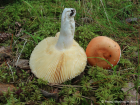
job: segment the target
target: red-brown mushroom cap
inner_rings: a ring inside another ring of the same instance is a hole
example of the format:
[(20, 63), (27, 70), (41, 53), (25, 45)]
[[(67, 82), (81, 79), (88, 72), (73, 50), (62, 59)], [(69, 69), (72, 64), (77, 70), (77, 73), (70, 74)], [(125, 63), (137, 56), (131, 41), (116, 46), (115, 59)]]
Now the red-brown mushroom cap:
[[(99, 36), (94, 38), (90, 41), (90, 42), (87, 47), (86, 52), (87, 57), (100, 57), (105, 59), (109, 61), (112, 65), (113, 66), (117, 65), (117, 64), (119, 61), (121, 54), (121, 50), (119, 44), (111, 39), (105, 36)], [(107, 62), (101, 59), (97, 58), (88, 58), (88, 63), (93, 66), (97, 66), (96, 65), (100, 67), (103, 67), (105, 69), (110, 69), (111, 67)]]

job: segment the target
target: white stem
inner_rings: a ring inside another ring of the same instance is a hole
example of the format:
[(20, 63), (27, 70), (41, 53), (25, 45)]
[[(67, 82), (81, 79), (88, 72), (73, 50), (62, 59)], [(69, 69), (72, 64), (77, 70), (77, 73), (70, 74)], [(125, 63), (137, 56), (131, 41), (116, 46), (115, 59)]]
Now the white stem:
[[(71, 47), (73, 43), (74, 34), (75, 30), (75, 24), (74, 17), (76, 13), (76, 10), (72, 8), (65, 8), (62, 14), (61, 23), (61, 28), (59, 37), (58, 41), (56, 45), (56, 48), (59, 50), (67, 49)], [(72, 13), (74, 14), (70, 16), (71, 13)], [(75, 12), (72, 12), (73, 11)]]

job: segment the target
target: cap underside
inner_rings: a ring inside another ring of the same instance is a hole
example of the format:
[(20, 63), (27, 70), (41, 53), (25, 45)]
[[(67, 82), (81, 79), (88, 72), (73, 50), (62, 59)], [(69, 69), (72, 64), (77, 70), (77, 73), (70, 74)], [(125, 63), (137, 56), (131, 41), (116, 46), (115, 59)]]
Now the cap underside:
[(58, 39), (57, 37), (49, 37), (43, 40), (36, 46), (31, 55), (29, 64), (30, 64), (31, 71), (37, 76), (35, 77), (41, 78), (48, 81), (48, 82), (53, 83), (61, 83), (73, 78), (78, 75), (82, 72), (83, 72), (86, 65), (87, 58), (84, 50), (79, 45), (76, 41), (73, 41), (73, 45), (71, 48), (61, 51), (57, 50), (55, 47), (56, 44)]

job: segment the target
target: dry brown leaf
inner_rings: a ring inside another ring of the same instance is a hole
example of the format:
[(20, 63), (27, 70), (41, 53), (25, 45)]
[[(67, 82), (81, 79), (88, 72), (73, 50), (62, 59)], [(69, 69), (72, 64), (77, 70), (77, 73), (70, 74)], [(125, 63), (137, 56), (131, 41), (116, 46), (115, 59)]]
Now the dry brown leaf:
[(9, 84), (0, 83), (0, 96), (3, 95), (3, 92), (8, 92), (8, 88), (11, 92), (12, 91), (16, 89), (14, 86), (15, 85)]
[(21, 69), (27, 69), (25, 70), (29, 69), (28, 70), (30, 69), (29, 64), (29, 60), (23, 59), (19, 59), (19, 61), (14, 63), (16, 64), (15, 65)]
[(11, 54), (11, 48), (9, 47), (4, 48), (6, 47), (0, 47), (0, 63), (2, 63), (5, 59), (6, 58), (10, 58)]
[(0, 47), (0, 53), (6, 53), (10, 55), (11, 54), (11, 50), (10, 46), (6, 47)]

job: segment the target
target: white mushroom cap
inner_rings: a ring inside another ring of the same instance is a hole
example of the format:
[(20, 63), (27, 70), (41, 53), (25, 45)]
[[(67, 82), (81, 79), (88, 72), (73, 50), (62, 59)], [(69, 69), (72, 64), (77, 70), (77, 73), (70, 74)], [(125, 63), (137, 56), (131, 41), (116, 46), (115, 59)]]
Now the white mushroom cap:
[(55, 48), (56, 43), (57, 43), (58, 38), (56, 37), (48, 37), (40, 42), (35, 48), (32, 53), (30, 59), (30, 67), (32, 71), (36, 76), (36, 77), (41, 78), (48, 81), (48, 82), (53, 83), (61, 83), (73, 78), (80, 74), (82, 72), (83, 72), (86, 65), (87, 58), (84, 50), (79, 45), (76, 41), (73, 40), (73, 44), (72, 47), (66, 50), (64, 50), (60, 51)]
[(48, 81), (50, 83), (61, 83), (73, 78), (77, 76), (82, 72), (84, 71), (86, 65), (87, 57), (85, 52), (73, 38), (74, 38), (75, 24), (74, 17), (76, 13), (76, 10), (72, 8), (65, 8), (62, 15), (61, 24), (61, 30), (56, 35), (56, 37), (49, 37), (41, 41), (34, 49), (31, 55), (30, 60), (29, 62), (32, 73), (34, 73), (36, 77), (41, 78)]

